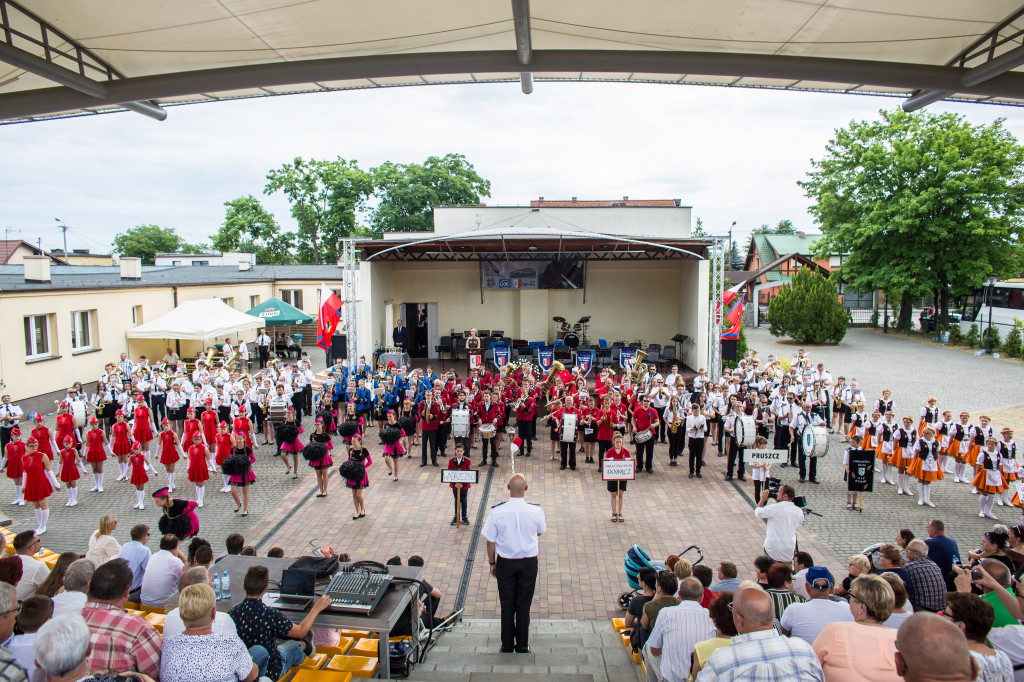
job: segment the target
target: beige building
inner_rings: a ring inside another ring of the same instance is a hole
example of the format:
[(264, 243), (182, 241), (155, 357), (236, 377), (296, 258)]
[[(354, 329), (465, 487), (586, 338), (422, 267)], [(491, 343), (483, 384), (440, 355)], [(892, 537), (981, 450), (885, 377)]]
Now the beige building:
[(36, 246), (22, 240), (0, 240), (0, 265), (9, 265), (21, 264), (26, 256), (47, 255), (53, 264), (68, 264), (68, 262), (57, 255), (53, 253), (47, 252)]
[[(241, 271), (238, 267), (137, 267), (137, 259), (122, 259), (121, 267), (52, 266), (46, 257), (28, 256), (22, 265), (0, 266), (0, 310), (8, 323), (0, 327), (0, 372), (8, 392), (27, 411), (34, 409), (53, 411), (52, 396), (61, 395), (75, 379), (87, 386), (96, 381), (106, 363), (118, 360), (120, 352), (127, 352), (134, 361), (144, 354), (153, 361), (162, 358), (168, 347), (176, 348), (182, 357), (194, 356), (199, 349), (200, 342), (164, 340), (127, 340), (127, 329), (166, 314), (182, 301), (216, 297), (243, 313), (274, 295), (315, 316), (321, 282), (341, 292), (341, 269), (335, 266), (259, 266)], [(257, 332), (242, 336), (253, 342)]]

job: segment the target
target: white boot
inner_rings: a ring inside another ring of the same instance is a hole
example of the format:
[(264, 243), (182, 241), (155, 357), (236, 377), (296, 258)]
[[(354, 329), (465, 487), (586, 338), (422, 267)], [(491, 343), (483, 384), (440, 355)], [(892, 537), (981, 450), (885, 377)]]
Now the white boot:
[(100, 472), (97, 476), (97, 481), (98, 487), (97, 492), (104, 493), (103, 484), (103, 480), (104, 474)]
[(200, 509), (204, 506), (203, 499), (204, 495), (205, 487), (200, 487), (196, 486), (196, 497), (197, 505)]
[(925, 504), (930, 507), (935, 507), (934, 502), (933, 504), (930, 497), (931, 493), (930, 488), (931, 484), (922, 484), (921, 487), (923, 489), (925, 500)]
[(39, 509), (33, 509), (34, 515), (37, 521), (37, 526), (36, 533), (39, 534), (43, 528), (42, 513), (43, 510)]
[(22, 495), (22, 485), (15, 485), (16, 494), (16, 498), (11, 502), (11, 505), (23, 505), (24, 503)]
[(175, 472), (167, 472), (168, 486), (169, 492), (173, 492), (175, 489)]
[(48, 520), (49, 513), (49, 509), (43, 509), (38, 511), (42, 512), (41, 513), (41, 522), (42, 526), (40, 530), (37, 531), (37, 534), (41, 535), (47, 531), (46, 525)]
[(230, 491), (230, 480), (229, 482), (230, 477), (226, 474), (222, 474), (222, 478), (224, 485), (220, 492), (225, 493)]
[(136, 490), (137, 498), (137, 505), (133, 507), (140, 510), (145, 508), (143, 502), (144, 491)]
[(1000, 506), (1004, 506), (1003, 493), (999, 493), (994, 496), (996, 500), (996, 503)]
[(72, 493), (72, 502), (71, 506), (73, 507), (77, 506), (78, 502), (77, 501), (78, 488), (77, 486), (71, 489)]
[(994, 520), (999, 520), (993, 513), (994, 504), (995, 500), (993, 495), (988, 495), (987, 497), (988, 501), (986, 514), (986, 518)]
[(927, 485), (920, 485), (918, 489), (918, 505), (922, 507), (925, 503), (927, 492)]

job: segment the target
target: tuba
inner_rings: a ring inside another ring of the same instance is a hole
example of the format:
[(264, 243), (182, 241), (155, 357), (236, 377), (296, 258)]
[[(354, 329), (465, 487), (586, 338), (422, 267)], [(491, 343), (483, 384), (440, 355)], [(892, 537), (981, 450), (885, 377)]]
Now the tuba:
[(632, 371), (630, 374), (630, 379), (633, 384), (635, 384), (648, 372), (648, 366), (643, 361), (647, 355), (646, 351), (638, 349)]
[(234, 371), (233, 367), (237, 361), (239, 356), (239, 350), (232, 350), (231, 354), (226, 358), (225, 363), (225, 367), (230, 371)]
[(546, 394), (550, 388), (558, 374), (565, 370), (564, 365), (558, 360), (553, 361), (551, 370), (548, 376), (541, 385), (542, 394)]
[(207, 354), (205, 358), (205, 364), (209, 370), (212, 360), (213, 356), (216, 351), (214, 347), (208, 349)]

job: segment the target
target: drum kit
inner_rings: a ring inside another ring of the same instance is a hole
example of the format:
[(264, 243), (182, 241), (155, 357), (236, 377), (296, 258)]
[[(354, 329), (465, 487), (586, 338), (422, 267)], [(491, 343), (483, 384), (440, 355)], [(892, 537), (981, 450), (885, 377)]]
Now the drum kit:
[(574, 350), (582, 344), (589, 345), (589, 340), (586, 334), (586, 328), (592, 318), (588, 316), (581, 317), (575, 324), (571, 324), (563, 317), (559, 316), (555, 316), (551, 319), (559, 324), (555, 339), (563, 341), (565, 345)]

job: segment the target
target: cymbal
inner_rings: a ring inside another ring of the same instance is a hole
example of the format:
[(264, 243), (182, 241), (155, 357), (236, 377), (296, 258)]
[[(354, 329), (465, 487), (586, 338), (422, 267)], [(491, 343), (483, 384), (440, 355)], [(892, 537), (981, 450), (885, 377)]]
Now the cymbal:
[(566, 318), (559, 316), (554, 316), (552, 319), (557, 322), (562, 323), (566, 322)]

